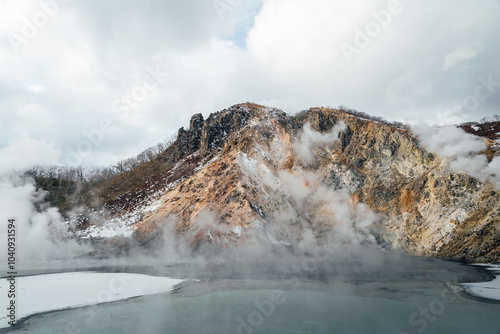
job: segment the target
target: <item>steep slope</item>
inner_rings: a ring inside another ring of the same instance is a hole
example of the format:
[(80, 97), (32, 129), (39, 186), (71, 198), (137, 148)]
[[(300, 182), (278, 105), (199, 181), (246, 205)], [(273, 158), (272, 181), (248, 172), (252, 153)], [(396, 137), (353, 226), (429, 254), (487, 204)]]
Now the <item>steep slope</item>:
[(175, 143), (157, 158), (164, 164), (172, 166), (164, 176), (162, 186), (144, 198), (139, 205), (122, 210), (121, 214), (140, 212), (136, 221), (128, 225), (135, 239), (144, 244), (153, 243), (167, 233), (173, 233), (195, 251), (211, 246), (220, 249), (258, 244), (270, 247), (299, 247), (308, 243), (353, 244), (388, 244), (413, 254), (498, 263), (500, 256), (499, 230), (500, 198), (493, 186), (466, 174), (450, 172), (448, 158), (442, 158), (423, 149), (409, 129), (361, 117), (345, 111), (314, 107), (295, 116), (288, 116), (282, 111), (252, 104), (241, 104), (211, 115), (205, 121), (200, 114), (193, 116), (189, 129), (180, 129)]

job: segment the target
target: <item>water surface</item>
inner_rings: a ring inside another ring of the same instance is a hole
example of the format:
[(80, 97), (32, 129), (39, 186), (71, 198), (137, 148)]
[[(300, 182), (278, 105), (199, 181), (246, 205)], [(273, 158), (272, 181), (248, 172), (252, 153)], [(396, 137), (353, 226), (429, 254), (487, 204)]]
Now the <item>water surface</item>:
[(197, 276), (200, 280), (180, 285), (174, 293), (136, 298), (124, 301), (70, 310), (59, 311), (33, 317), (23, 322), (19, 328), (9, 331), (18, 332), (27, 330), (31, 333), (256, 333), (452, 333), (485, 333), (500, 334), (500, 304), (473, 298), (462, 291), (458, 283), (469, 280), (481, 280), (483, 273), (480, 269), (444, 262), (424, 261), (409, 268), (401, 268), (388, 271), (354, 272), (313, 274), (297, 276), (289, 273), (266, 271), (267, 275), (263, 275), (254, 268), (245, 266), (246, 270), (228, 270), (228, 264), (206, 267), (198, 271), (188, 266), (176, 266), (164, 268), (163, 274), (170, 276)]

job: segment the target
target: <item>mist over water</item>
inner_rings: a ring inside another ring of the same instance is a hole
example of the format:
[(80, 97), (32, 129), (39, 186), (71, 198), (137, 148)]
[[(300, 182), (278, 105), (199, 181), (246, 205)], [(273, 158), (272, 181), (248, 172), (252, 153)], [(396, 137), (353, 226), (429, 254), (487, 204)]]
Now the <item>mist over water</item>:
[(499, 306), (470, 299), (457, 289), (455, 284), (461, 281), (480, 279), (472, 268), (442, 261), (413, 258), (398, 254), (386, 254), (384, 261), (379, 261), (376, 267), (362, 266), (353, 262), (343, 263), (327, 261), (313, 266), (311, 257), (304, 257), (300, 262), (296, 259), (252, 260), (247, 259), (224, 261), (222, 256), (215, 261), (176, 264), (144, 263), (140, 266), (103, 267), (103, 271), (117, 270), (134, 271), (155, 275), (196, 279), (180, 286), (173, 294), (166, 294), (66, 311), (56, 312), (33, 317), (22, 323), (18, 331), (27, 330), (31, 333), (64, 333), (68, 325), (83, 332), (102, 333), (338, 333), (422, 333), (470, 333), (477, 329), (482, 333), (496, 333), (499, 328), (496, 322)]

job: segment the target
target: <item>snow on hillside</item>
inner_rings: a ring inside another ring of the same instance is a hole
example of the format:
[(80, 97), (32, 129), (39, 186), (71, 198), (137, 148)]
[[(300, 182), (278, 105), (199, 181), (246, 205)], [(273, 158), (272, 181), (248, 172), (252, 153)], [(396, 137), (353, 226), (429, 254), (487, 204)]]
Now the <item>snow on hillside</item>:
[(500, 115), (493, 115), (481, 119), (480, 122), (483, 123), (487, 123), (500, 122)]
[[(145, 203), (134, 208), (131, 212), (127, 212), (119, 216), (111, 218), (112, 219), (103, 220), (98, 224), (92, 225), (83, 230), (79, 230), (75, 232), (76, 236), (84, 239), (89, 238), (111, 238), (116, 236), (131, 237), (134, 231), (136, 223), (141, 220), (144, 214), (156, 210), (160, 205), (159, 198), (166, 191), (160, 190), (149, 197)], [(96, 214), (104, 216), (104, 208)]]
[[(170, 183), (163, 187), (158, 189), (147, 195), (144, 201), (141, 202), (131, 210), (120, 214), (108, 219), (103, 219), (100, 217), (105, 217), (106, 213), (104, 208), (97, 212), (93, 213), (93, 220), (100, 222), (89, 226), (85, 229), (76, 231), (75, 236), (85, 239), (92, 238), (111, 238), (116, 236), (121, 237), (131, 237), (136, 228), (136, 224), (143, 219), (146, 215), (155, 211), (161, 207), (161, 197), (174, 188), (186, 180), (184, 176), (175, 181)], [(218, 160), (219, 156), (217, 155), (209, 159), (208, 158), (202, 159), (194, 169), (195, 173), (201, 170)], [(170, 172), (173, 173), (179, 168), (181, 168), (186, 160), (198, 154), (196, 153), (183, 159), (174, 166)], [(155, 189), (155, 185), (151, 185), (151, 189)]]

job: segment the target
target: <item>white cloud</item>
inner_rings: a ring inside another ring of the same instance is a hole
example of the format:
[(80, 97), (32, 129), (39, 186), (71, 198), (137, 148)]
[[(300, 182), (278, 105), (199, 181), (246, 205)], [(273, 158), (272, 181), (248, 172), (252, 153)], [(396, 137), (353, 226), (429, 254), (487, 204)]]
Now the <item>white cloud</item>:
[(53, 165), (57, 163), (60, 152), (54, 148), (52, 144), (30, 138), (20, 138), (11, 141), (8, 146), (0, 149), (0, 159), (2, 162), (0, 165), (0, 175), (5, 175), (20, 170), (26, 169), (36, 165)]
[[(0, 58), (0, 148), (11, 138), (33, 137), (53, 144), (61, 153), (59, 162), (64, 164), (66, 152), (86, 139), (84, 133), (97, 128), (102, 119), (111, 119), (115, 127), (82, 163), (87, 165), (108, 164), (137, 153), (176, 132), (180, 126), (187, 126), (191, 115), (197, 112), (207, 114), (240, 102), (263, 102), (293, 112), (313, 106), (345, 105), (392, 120), (437, 120), (436, 114), (449, 114), (440, 123), (478, 119), (496, 112), (500, 95), (495, 92), (474, 111), (467, 113), (455, 107), (476, 90), (478, 76), (500, 78), (500, 66), (495, 62), (498, 52), (495, 33), (500, 27), (498, 2), (486, 0), (479, 6), (472, 2), (457, 3), (451, 0), (428, 2), (402, 1), (403, 12), (391, 16), (390, 22), (348, 64), (339, 46), (353, 41), (358, 31), (375, 20), (374, 14), (388, 9), (388, 1), (274, 0), (256, 1), (240, 4), (230, 1), (234, 9), (221, 20), (211, 1), (195, 0), (189, 2), (159, 1), (149, 0), (144, 2), (108, 0), (98, 3), (72, 1), (60, 6), (57, 14), (14, 54), (7, 32), (22, 33), (24, 17), (30, 18), (41, 9), (38, 1), (12, 1), (2, 1)], [(112, 110), (112, 103), (142, 82), (148, 68), (164, 62), (171, 76), (134, 109), (127, 118), (118, 118)], [(444, 70), (460, 67), (467, 63), (467, 72)]]
[(30, 92), (37, 93), (43, 92), (45, 89), (46, 88), (42, 85), (36, 84), (30, 84), (26, 85), (26, 87)]
[(470, 59), (472, 59), (477, 56), (477, 52), (475, 49), (468, 47), (459, 47), (454, 50), (445, 56), (443, 67), (444, 70), (447, 70), (457, 66), (458, 65)]

